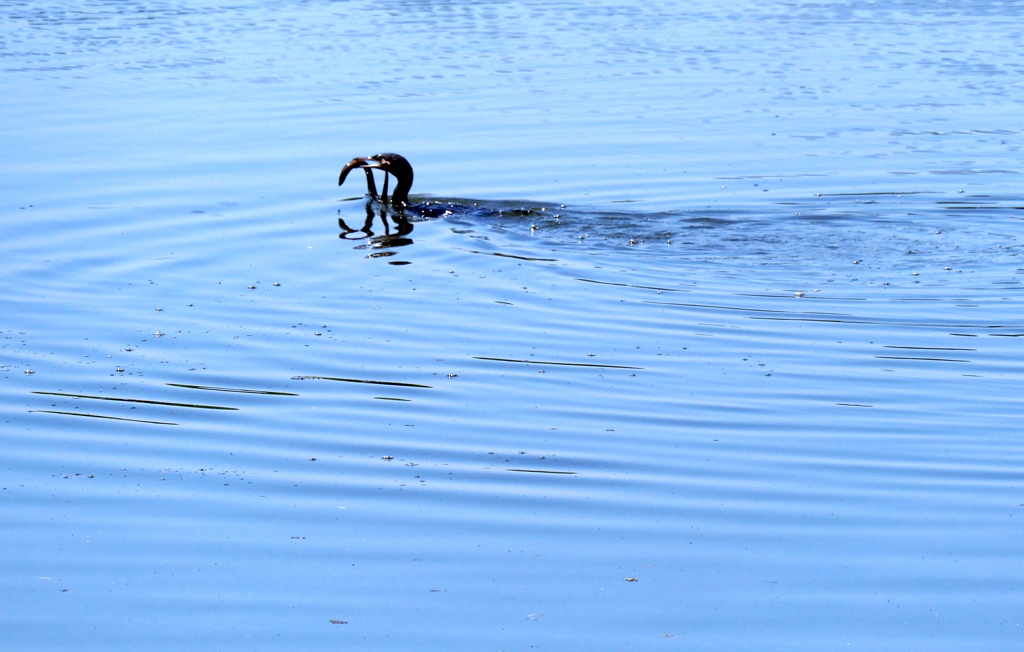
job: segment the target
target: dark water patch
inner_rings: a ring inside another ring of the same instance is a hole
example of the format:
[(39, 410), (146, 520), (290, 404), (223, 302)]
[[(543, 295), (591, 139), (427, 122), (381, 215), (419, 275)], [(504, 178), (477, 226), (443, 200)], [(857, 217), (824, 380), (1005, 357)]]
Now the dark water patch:
[(609, 368), (618, 369), (644, 369), (640, 367), (586, 363), (555, 362), (548, 361), (513, 359), (477, 356), (473, 356), (473, 359), (489, 361), (497, 361), (524, 364), (581, 367)]
[(1018, 175), (1021, 173), (1015, 170), (997, 169), (988, 170), (984, 169), (955, 169), (953, 170), (935, 170), (929, 171), (930, 174), (937, 175), (950, 175), (954, 176), (967, 175), (987, 175), (991, 174), (995, 175), (999, 174)]
[(326, 380), (340, 382), (395, 386), (417, 388), (432, 388), (432, 386), (419, 384), (390, 381), (383, 381), (321, 376), (293, 376), (293, 380)]
[(906, 360), (927, 361), (948, 362), (967, 363), (971, 362), (970, 360), (958, 359), (931, 358), (921, 357), (912, 357), (890, 356), (873, 356), (876, 358), (883, 359)]
[(521, 256), (499, 252), (490, 252), (472, 251), (469, 253), (498, 256), (499, 257), (516, 259), (534, 262), (557, 262), (557, 259), (549, 258), (544, 258)]
[(236, 393), (283, 396), (299, 396), (299, 394), (275, 391), (232, 388), (205, 386), (176, 383), (164, 383), (169, 386), (209, 391)]
[(938, 194), (933, 191), (889, 191), (885, 192), (861, 192), (839, 193), (816, 193), (816, 197), (847, 197), (870, 196), (893, 196), (898, 197), (927, 194)]
[(160, 401), (139, 399), (130, 399), (98, 396), (90, 395), (40, 391), (32, 391), (33, 394), (48, 395), (97, 400), (146, 404), (199, 409), (220, 410), (226, 410), (237, 411), (239, 408), (232, 407), (216, 406), (200, 404), (182, 403)]
[(817, 319), (797, 317), (764, 317), (752, 316), (748, 319), (784, 321), (798, 321), (855, 324), (887, 325), (896, 326), (918, 328), (938, 329), (961, 328), (988, 329), (1004, 328), (1004, 326), (979, 324), (955, 324), (933, 323), (920, 323), (893, 321), (885, 321), (846, 319)]
[(161, 425), (170, 425), (175, 426), (180, 424), (170, 422), (166, 422), (127, 418), (93, 414), (61, 411), (45, 410), (29, 410), (29, 412), (43, 413), (64, 415), (123, 421)]
[(545, 470), (527, 469), (509, 468), (505, 470), (507, 471), (514, 472), (531, 473), (558, 474), (565, 475), (577, 475), (577, 472), (567, 471), (557, 471)]
[(977, 349), (969, 348), (936, 347), (905, 346), (893, 345), (883, 345), (883, 348), (914, 350), (925, 350), (948, 351), (977, 351)]
[(614, 286), (653, 290), (660, 292), (687, 292), (691, 290), (677, 288), (672, 288), (652, 286), (606, 281), (602, 281), (593, 279), (581, 278), (577, 278), (576, 280), (583, 282), (606, 285), (610, 285)]
[[(803, 312), (755, 308), (749, 308), (707, 304), (697, 304), (646, 300), (642, 302), (658, 305), (662, 305), (686, 307), (720, 310), (728, 310), (746, 312), (773, 313), (788, 314), (816, 315), (823, 316), (827, 315), (836, 316), (852, 316), (848, 314), (838, 313)], [(776, 296), (775, 298), (783, 298)]]

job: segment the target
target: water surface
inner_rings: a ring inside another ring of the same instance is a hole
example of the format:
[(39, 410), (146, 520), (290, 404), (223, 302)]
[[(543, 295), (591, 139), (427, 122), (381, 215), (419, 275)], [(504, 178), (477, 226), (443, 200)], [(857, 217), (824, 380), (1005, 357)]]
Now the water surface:
[[(1017, 650), (1021, 644), (1022, 363), (1020, 129), (1023, 66), (1018, 3), (717, 3), (317, 2), (283, 3), (124, 2), (0, 3), (0, 219), (5, 231), (0, 266), (0, 499), (3, 503), (0, 621), (10, 649), (388, 649)], [(393, 210), (365, 203), (357, 177), (338, 190), (335, 175), (351, 156), (398, 150), (417, 166), (413, 199), (468, 207), (397, 232)]]

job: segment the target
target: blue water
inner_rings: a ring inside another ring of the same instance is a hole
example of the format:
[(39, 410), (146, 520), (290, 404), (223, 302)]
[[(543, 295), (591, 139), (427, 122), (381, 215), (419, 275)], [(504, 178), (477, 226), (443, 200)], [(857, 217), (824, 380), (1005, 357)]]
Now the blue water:
[[(1021, 114), (1024, 85), (1020, 3), (694, 3), (350, 2), (98, 2), (0, 3), (0, 434), (0, 625), (5, 649), (766, 650), (1016, 650), (1021, 648), (1023, 385)], [(337, 188), (338, 170), (354, 156), (400, 151), (417, 169), (412, 200), (464, 207), (398, 234), (395, 208), (365, 202), (359, 174)]]

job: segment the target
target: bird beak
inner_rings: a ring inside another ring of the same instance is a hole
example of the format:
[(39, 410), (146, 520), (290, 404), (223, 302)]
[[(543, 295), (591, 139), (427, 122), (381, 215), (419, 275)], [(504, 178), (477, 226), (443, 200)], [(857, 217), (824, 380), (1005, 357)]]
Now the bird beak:
[(339, 186), (343, 184), (347, 176), (353, 169), (362, 168), (380, 168), (381, 166), (379, 162), (367, 157), (356, 157), (345, 166), (341, 172), (339, 179)]

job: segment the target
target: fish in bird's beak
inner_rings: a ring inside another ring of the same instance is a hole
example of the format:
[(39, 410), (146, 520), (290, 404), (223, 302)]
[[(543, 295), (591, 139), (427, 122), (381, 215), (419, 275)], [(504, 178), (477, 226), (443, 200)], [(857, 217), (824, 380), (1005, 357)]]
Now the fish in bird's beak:
[(380, 162), (371, 157), (356, 157), (345, 166), (341, 172), (339, 179), (339, 186), (343, 184), (347, 176), (353, 169), (362, 168), (381, 168)]

